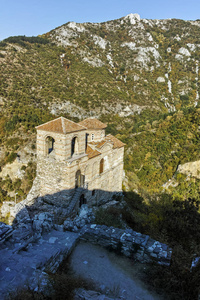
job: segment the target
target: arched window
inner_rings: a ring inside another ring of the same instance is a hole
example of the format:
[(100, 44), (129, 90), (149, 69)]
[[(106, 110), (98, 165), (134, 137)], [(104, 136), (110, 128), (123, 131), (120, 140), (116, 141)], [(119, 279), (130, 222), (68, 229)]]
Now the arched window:
[(79, 138), (75, 137), (72, 139), (71, 146), (71, 156), (73, 156), (73, 154), (78, 154), (78, 139)]
[(104, 170), (104, 159), (102, 158), (100, 162), (99, 174), (102, 174)]
[(45, 146), (46, 150), (45, 148), (46, 154), (47, 155), (54, 151), (54, 146), (55, 140), (50, 136), (48, 136), (45, 141)]
[(78, 170), (75, 175), (75, 188), (84, 187), (85, 181), (85, 175), (82, 175), (80, 170)]

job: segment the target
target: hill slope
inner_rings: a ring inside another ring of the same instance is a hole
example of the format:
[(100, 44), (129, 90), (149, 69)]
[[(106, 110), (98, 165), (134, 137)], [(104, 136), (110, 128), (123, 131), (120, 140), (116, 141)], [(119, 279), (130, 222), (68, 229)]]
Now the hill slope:
[[(95, 116), (108, 123), (108, 131), (116, 135), (127, 143), (126, 168), (132, 175), (136, 173), (143, 188), (149, 190), (150, 185), (155, 187), (154, 191), (158, 190), (164, 182), (173, 176), (178, 164), (199, 158), (197, 147), (197, 138), (193, 143), (195, 147), (182, 148), (183, 136), (178, 146), (167, 143), (174, 133), (171, 129), (180, 110), (186, 119), (190, 116), (198, 114), (196, 110), (199, 100), (199, 65), (200, 43), (200, 21), (186, 21), (174, 19), (162, 20), (152, 20), (142, 19), (136, 14), (131, 14), (120, 19), (101, 23), (86, 23), (80, 24), (72, 22), (67, 23), (40, 37), (11, 37), (0, 43), (0, 64), (1, 68), (0, 87), (0, 99), (1, 119), (0, 123), (1, 155), (1, 166), (13, 160), (24, 145), (34, 139), (34, 126), (41, 124), (60, 115), (76, 120), (82, 119), (89, 116)], [(146, 164), (155, 169), (156, 177), (152, 176), (152, 172), (143, 172)], [(193, 136), (193, 122), (195, 130), (194, 136), (198, 134), (196, 121), (190, 121), (191, 131)], [(183, 132), (187, 132), (186, 123), (182, 121), (181, 126)], [(170, 152), (179, 151), (178, 159), (173, 155), (169, 156)], [(166, 138), (166, 132), (169, 128), (171, 137)], [(157, 153), (155, 149), (160, 142), (161, 146)], [(4, 182), (3, 188), (7, 190), (9, 185)], [(169, 113), (174, 118), (165, 120)], [(163, 166), (169, 163), (168, 170)], [(165, 147), (161, 142), (166, 139)], [(34, 142), (32, 152), (34, 158)], [(152, 155), (147, 153), (154, 153), (152, 163)]]

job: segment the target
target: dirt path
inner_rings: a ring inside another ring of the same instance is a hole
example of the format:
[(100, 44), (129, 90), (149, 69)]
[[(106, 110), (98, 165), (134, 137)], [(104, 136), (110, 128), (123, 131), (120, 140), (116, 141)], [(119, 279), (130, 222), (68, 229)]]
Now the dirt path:
[[(162, 299), (155, 293), (148, 291), (144, 284), (137, 278), (137, 273), (140, 267), (141, 272), (141, 264), (139, 266), (127, 258), (119, 256), (112, 252), (110, 252), (105, 249), (101, 247), (86, 243), (79, 243), (73, 252), (70, 259), (70, 265), (75, 274), (83, 277), (86, 279), (92, 280), (101, 290), (101, 292), (106, 293), (107, 290), (111, 291), (114, 297), (118, 297), (123, 296), (123, 299), (132, 300), (158, 300)], [(142, 268), (144, 267), (142, 264)]]

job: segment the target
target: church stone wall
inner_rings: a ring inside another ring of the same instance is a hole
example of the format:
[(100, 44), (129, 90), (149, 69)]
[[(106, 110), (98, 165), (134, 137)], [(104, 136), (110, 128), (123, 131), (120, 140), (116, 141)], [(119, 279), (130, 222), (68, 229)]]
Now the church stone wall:
[[(94, 142), (102, 140), (105, 136), (105, 129), (96, 130), (92, 129), (87, 129), (88, 138), (88, 142), (96, 141)], [(93, 140), (92, 137), (92, 133), (93, 135)]]
[(82, 154), (85, 153), (86, 144), (85, 142), (85, 138), (86, 132), (84, 131), (80, 131), (72, 133), (66, 134), (61, 134), (53, 132), (49, 132), (40, 130), (38, 130), (37, 137), (37, 153), (38, 157), (43, 156), (48, 156), (47, 150), (46, 147), (46, 139), (47, 137), (51, 137), (55, 140), (54, 147), (54, 154), (56, 159), (59, 160), (65, 160), (71, 158), (71, 147), (72, 139), (77, 136), (78, 148), (78, 154)]
[(45, 196), (49, 198), (57, 198), (56, 202), (63, 199), (63, 196), (66, 200), (68, 196), (72, 194), (72, 190), (70, 189), (69, 176), (69, 170), (67, 165), (62, 162), (60, 162), (49, 156), (42, 159), (38, 158), (37, 165), (37, 181), (39, 185), (40, 195), (38, 196)]
[[(111, 199), (113, 194), (121, 192), (122, 188), (123, 165), (124, 147), (113, 149), (113, 142), (106, 141), (101, 147), (96, 148), (95, 144), (90, 144), (91, 147), (99, 151), (99, 155), (89, 159), (86, 153), (86, 132), (89, 136), (88, 142), (90, 142), (92, 134), (94, 134), (94, 141), (100, 141), (104, 139), (105, 135), (105, 129), (93, 130), (85, 130), (68, 133), (68, 134), (45, 131), (40, 129), (37, 133), (37, 183), (39, 186), (40, 196), (45, 197), (52, 198), (55, 204), (60, 201), (69, 204), (74, 193), (75, 192), (76, 180), (75, 181), (77, 171), (80, 171), (81, 175), (85, 178), (85, 182), (83, 192), (89, 206), (98, 205), (106, 202)], [(54, 145), (54, 149), (51, 153), (47, 154), (45, 141), (48, 136), (52, 137), (55, 141)], [(72, 155), (71, 151), (73, 138), (76, 138), (76, 143), (78, 143), (78, 148), (76, 144), (76, 152)], [(100, 172), (100, 163), (103, 158), (103, 172)]]
[(66, 156), (66, 136), (62, 134), (51, 132), (43, 131), (39, 130), (37, 134), (37, 155), (38, 157), (43, 156), (43, 157), (48, 155), (46, 145), (46, 140), (48, 137), (52, 137), (55, 141), (54, 146), (54, 154), (56, 159), (59, 160), (64, 160)]

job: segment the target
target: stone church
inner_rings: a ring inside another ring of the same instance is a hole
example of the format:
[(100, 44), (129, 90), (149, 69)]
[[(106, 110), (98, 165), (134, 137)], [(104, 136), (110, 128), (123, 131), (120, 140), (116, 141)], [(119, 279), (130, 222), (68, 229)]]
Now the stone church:
[[(51, 199), (54, 203), (59, 202), (70, 206), (70, 202), (74, 202), (74, 206), (79, 207), (86, 202), (89, 206), (98, 205), (111, 199), (113, 195), (122, 191), (123, 164), (124, 148), (125, 144), (111, 134), (105, 135), (105, 131), (106, 125), (95, 118), (89, 118), (77, 123), (62, 117), (56, 119), (36, 127), (37, 131), (37, 186), (40, 197)], [(79, 189), (79, 193), (74, 201), (74, 197)]]

